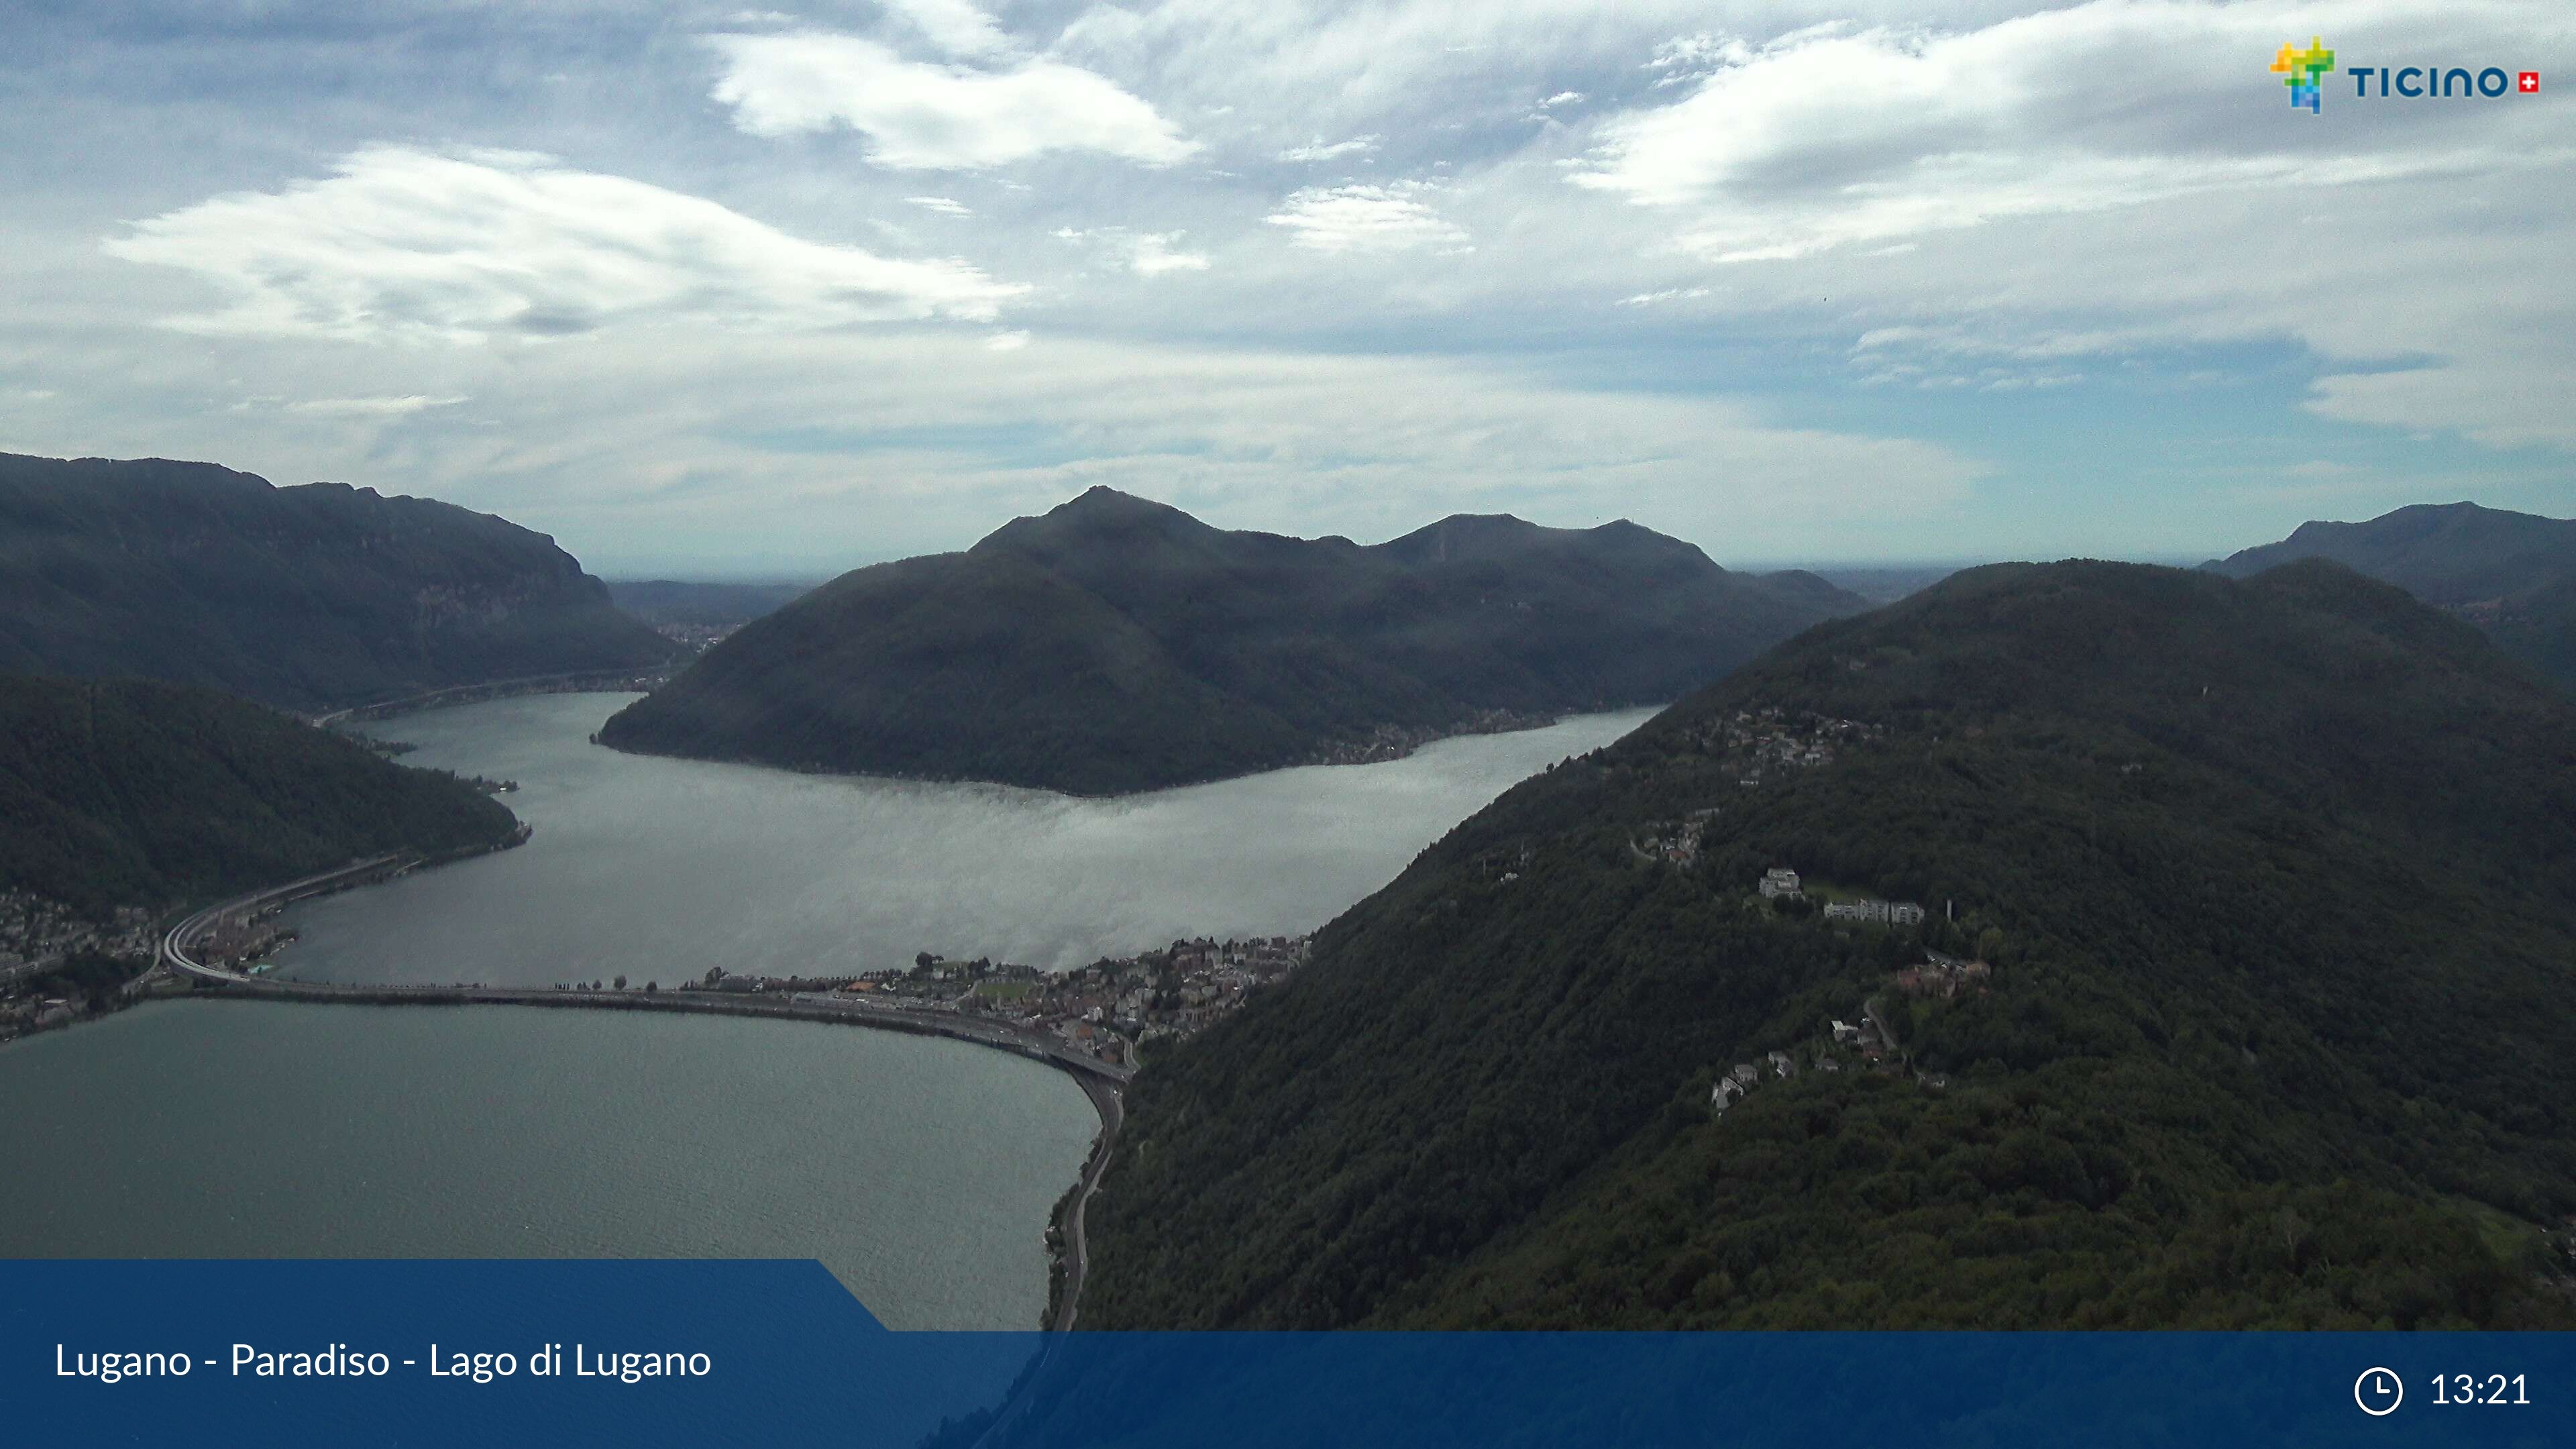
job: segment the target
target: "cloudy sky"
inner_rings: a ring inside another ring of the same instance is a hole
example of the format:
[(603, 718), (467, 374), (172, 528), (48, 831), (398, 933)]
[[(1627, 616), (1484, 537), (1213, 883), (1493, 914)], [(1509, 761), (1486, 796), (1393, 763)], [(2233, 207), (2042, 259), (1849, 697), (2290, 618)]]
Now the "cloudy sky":
[[(893, 0), (779, 11), (554, 1), (385, 5), (14, 1), (0, 18), (0, 452), (207, 458), (288, 482), (335, 479), (452, 500), (542, 528), (608, 575), (803, 576), (963, 543), (1099, 482), (1170, 501), (1223, 525), (1379, 540), (1453, 511), (1510, 512), (1564, 526), (1633, 517), (1734, 564), (2062, 556), (2194, 558), (2417, 500), (2576, 513), (2576, 9), (2557, 0), (2100, 0), (2074, 5), (1492, 0)], [(2541, 71), (2539, 96), (2364, 100), (2338, 75), (2312, 116), (2266, 70), (2281, 42), (2319, 35), (2351, 64)]]

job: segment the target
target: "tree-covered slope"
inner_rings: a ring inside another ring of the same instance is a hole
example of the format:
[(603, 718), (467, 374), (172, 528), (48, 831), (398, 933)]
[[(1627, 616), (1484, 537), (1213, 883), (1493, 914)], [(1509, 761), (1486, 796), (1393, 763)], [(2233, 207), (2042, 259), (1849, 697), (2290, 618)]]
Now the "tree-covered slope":
[(2396, 585), (2487, 630), (2507, 652), (2576, 689), (2576, 522), (2462, 504), (2412, 505), (2361, 523), (2309, 522), (2281, 542), (2248, 549), (2205, 566), (2240, 579), (2299, 558), (2325, 558)]
[[(2565, 1324), (2574, 1321), (2539, 1236), (2576, 1205), (2576, 710), (2458, 622), (2336, 566), (2311, 561), (2237, 583), (2208, 573), (2091, 563), (1973, 569), (1886, 610), (1821, 626), (1599, 751), (1517, 786), (1320, 934), (1310, 967), (1142, 1073), (1092, 1224), (1085, 1326), (1343, 1325), (1870, 1326)], [(1857, 926), (1754, 893), (1771, 866), (1797, 868), (1814, 891), (1923, 902), (1922, 927)], [(1930, 948), (1992, 966), (1957, 996), (1907, 995), (1897, 978)], [(1719, 1074), (1777, 1049), (1804, 1070), (1712, 1113)], [(1875, 1004), (1899, 1044), (1877, 1069), (1828, 1034)]]
[(212, 690), (146, 682), (0, 676), (0, 890), (21, 890), (97, 916), (121, 906), (157, 906), (276, 883), (372, 855), (400, 851), (435, 853), (502, 844), (517, 827), (510, 811), (453, 776), (397, 766), (344, 738)]
[(0, 671), (100, 677), (132, 676), (208, 685), (288, 708), (314, 711), (461, 684), (558, 673), (653, 668), (673, 657), (673, 646), (612, 606), (605, 587), (544, 535), (448, 504), (326, 483), (279, 489), (256, 477), (201, 463), (48, 459), (0, 454)]
[(1625, 523), (1585, 531), (1547, 530), (1514, 519), (1457, 517), (1377, 547), (1218, 530), (1162, 505), (1097, 488), (1043, 517), (1015, 520), (967, 551), (856, 571), (744, 628), (670, 683), (609, 721), (601, 739), (621, 748), (847, 771), (975, 778), (1098, 794), (1153, 788), (1322, 758), (1391, 730), (1435, 733), (1500, 710), (1525, 715), (1671, 699), (1815, 621), (1858, 607), (1858, 600), (1810, 576), (1730, 574), (1691, 546)]

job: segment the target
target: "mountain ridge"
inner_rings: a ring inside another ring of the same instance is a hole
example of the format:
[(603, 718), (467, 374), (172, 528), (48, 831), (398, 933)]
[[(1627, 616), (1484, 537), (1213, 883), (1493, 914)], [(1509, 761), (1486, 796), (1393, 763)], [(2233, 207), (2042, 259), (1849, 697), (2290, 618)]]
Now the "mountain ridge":
[[(2576, 710), (2466, 624), (2338, 565), (2311, 560), (2238, 582), (2207, 572), (2085, 562), (1974, 568), (1884, 610), (1821, 624), (1602, 748), (1514, 787), (1317, 935), (1310, 965), (1211, 1030), (1148, 1059), (1092, 1218), (1086, 1324), (1106, 1328), (2305, 1327), (2565, 1325), (2572, 1320), (2555, 1229), (2576, 1206), (2576, 1022), (2560, 1009), (2576, 935)], [(1783, 866), (1824, 899), (1920, 902), (1920, 925), (1840, 922), (1755, 886)], [(1871, 1062), (1829, 1026), (1884, 1020), (1894, 1051)], [(1734, 1063), (1753, 1063), (1753, 1093), (1720, 1114), (1711, 1093)], [(1950, 970), (1927, 950), (1991, 968), (1949, 995), (1919, 989)]]
[(2466, 500), (2452, 503), (2408, 505), (2359, 523), (2309, 520), (2283, 540), (2204, 563), (2203, 568), (2240, 579), (2298, 558), (2323, 557), (2395, 585), (2484, 629), (2513, 656), (2576, 691), (2576, 521), (2489, 508)]
[(1627, 524), (1577, 531), (1461, 514), (1380, 545), (1217, 529), (1169, 505), (1098, 486), (1043, 514), (1011, 520), (965, 550), (854, 571), (743, 629), (666, 686), (611, 719), (600, 737), (612, 747), (845, 771), (979, 779), (1096, 795), (1149, 789), (1334, 758), (1376, 757), (1432, 735), (1668, 698), (1858, 600), (1808, 575), (1775, 580), (1723, 571), (1694, 546)]
[(673, 646), (614, 608), (604, 586), (546, 536), (454, 505), (329, 482), (287, 487), (219, 465), (166, 460), (50, 459), (0, 453), (0, 670), (96, 677), (145, 677), (217, 687), (280, 707), (310, 712), (504, 677), (655, 668), (673, 657)]

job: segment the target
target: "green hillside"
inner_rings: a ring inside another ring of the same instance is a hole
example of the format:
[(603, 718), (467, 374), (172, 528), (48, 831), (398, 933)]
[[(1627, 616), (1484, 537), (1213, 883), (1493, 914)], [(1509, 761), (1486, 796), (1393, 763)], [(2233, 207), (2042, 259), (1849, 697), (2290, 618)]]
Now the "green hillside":
[(0, 671), (97, 677), (141, 677), (212, 686), (287, 708), (312, 712), (463, 684), (550, 674), (655, 668), (673, 656), (673, 646), (612, 606), (606, 588), (545, 536), (453, 505), (328, 483), (278, 489), (260, 478), (202, 463), (49, 459), (0, 454)]
[(120, 906), (159, 906), (277, 883), (357, 859), (394, 851), (440, 852), (501, 844), (517, 826), (509, 810), (452, 776), (396, 766), (348, 740), (211, 690), (138, 681), (92, 681), (0, 675), (0, 876), (0, 890), (22, 890), (96, 916)]
[(1694, 547), (1624, 522), (1586, 531), (1549, 530), (1509, 518), (1453, 518), (1380, 546), (1221, 531), (1164, 506), (1097, 488), (1043, 517), (1014, 521), (967, 551), (858, 570), (745, 627), (669, 684), (612, 718), (600, 737), (618, 748), (854, 772), (979, 779), (1097, 794), (1155, 788), (1366, 751), (1484, 722), (1672, 699), (1815, 621), (1858, 608), (1861, 601), (1809, 575), (1746, 576), (1720, 569)]
[[(2576, 707), (2511, 664), (2469, 627), (2339, 567), (2311, 561), (2236, 583), (2209, 573), (2098, 563), (1976, 568), (1880, 612), (1819, 627), (1603, 749), (1514, 788), (1321, 933), (1311, 967), (1147, 1068), (1092, 1220), (1085, 1326), (2320, 1326), (2576, 1324), (2544, 1234), (2576, 1207), (2576, 1016)], [(1780, 865), (1824, 888), (1927, 906), (1922, 926), (1855, 925), (1753, 889)], [(1989, 966), (1950, 997), (1902, 989), (1928, 948)], [(1878, 1064), (1830, 1033), (1871, 1008), (1898, 1043)], [(1759, 1064), (1762, 1084), (1718, 1115), (1710, 1091), (1734, 1063)]]

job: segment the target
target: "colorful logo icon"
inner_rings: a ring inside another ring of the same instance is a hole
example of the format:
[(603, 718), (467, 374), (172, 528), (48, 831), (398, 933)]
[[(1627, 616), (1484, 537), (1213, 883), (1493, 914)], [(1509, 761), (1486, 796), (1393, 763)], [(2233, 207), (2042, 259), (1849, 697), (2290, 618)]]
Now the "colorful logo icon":
[(2310, 46), (2303, 49), (2292, 43), (2284, 43), (2270, 68), (2271, 72), (2283, 76), (2293, 108), (2304, 107), (2321, 115), (2322, 77), (2334, 68), (2335, 53), (2324, 46), (2321, 37), (2313, 37)]
[(2524, 71), (2519, 73), (2517, 88), (2521, 94), (2537, 94), (2540, 89), (2540, 74), (2536, 71)]

